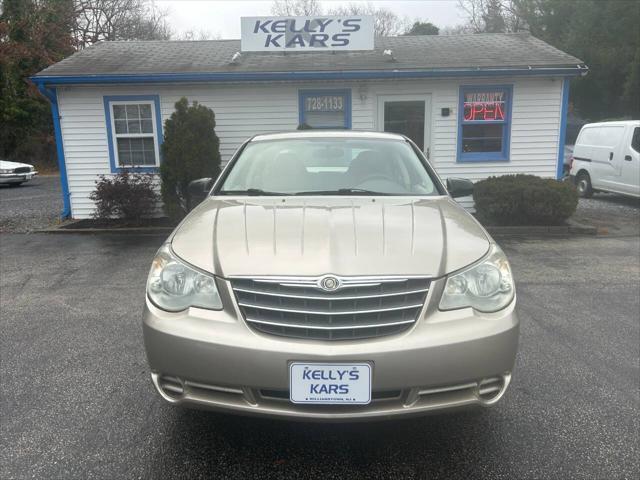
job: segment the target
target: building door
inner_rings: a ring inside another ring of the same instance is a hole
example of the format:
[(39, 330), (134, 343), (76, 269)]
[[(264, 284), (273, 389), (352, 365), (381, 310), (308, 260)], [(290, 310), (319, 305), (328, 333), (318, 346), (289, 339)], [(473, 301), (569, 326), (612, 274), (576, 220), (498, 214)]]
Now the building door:
[(430, 95), (387, 95), (378, 97), (378, 130), (382, 131), (402, 134), (408, 137), (424, 152), (429, 156), (430, 144), (430, 116), (431, 111), (430, 104)]

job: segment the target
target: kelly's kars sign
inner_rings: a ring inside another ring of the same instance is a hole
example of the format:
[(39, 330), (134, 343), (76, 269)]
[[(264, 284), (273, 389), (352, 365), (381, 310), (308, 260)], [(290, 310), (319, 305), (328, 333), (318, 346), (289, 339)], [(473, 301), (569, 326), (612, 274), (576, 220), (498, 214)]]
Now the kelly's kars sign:
[(352, 50), (372, 50), (374, 46), (374, 20), (372, 16), (315, 16), (311, 17), (241, 17), (241, 51), (277, 51), (284, 50), (307, 51)]

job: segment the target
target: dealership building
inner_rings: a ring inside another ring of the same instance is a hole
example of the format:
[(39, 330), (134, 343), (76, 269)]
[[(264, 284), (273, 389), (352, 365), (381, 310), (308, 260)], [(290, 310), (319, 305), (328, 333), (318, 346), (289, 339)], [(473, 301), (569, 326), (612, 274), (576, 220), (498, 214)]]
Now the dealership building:
[[(315, 129), (348, 129), (398, 132), (407, 135), (423, 150), (441, 177), (464, 177), (475, 181), (494, 175), (525, 173), (554, 178), (561, 176), (570, 79), (589, 71), (582, 61), (527, 34), (374, 37), (372, 23), (367, 17), (323, 17), (319, 19), (277, 19), (267, 17), (243, 19), (242, 40), (100, 42), (49, 67), (30, 79), (51, 102), (64, 200), (64, 217), (83, 218), (91, 216), (95, 207), (89, 196), (99, 175), (111, 175), (131, 166), (147, 172), (157, 172), (161, 161), (160, 146), (163, 139), (163, 124), (174, 111), (174, 105), (182, 96), (211, 108), (215, 112), (223, 164), (245, 140), (258, 133), (296, 130), (301, 124)], [(470, 197), (461, 202), (471, 207)]]

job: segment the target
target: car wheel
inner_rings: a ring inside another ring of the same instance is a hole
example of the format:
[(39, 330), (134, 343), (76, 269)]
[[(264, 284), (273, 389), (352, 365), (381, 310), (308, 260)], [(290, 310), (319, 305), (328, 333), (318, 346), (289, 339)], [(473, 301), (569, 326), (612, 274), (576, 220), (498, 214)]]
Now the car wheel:
[(588, 198), (592, 197), (593, 193), (593, 189), (591, 183), (589, 174), (585, 172), (580, 172), (577, 176), (576, 180), (576, 184), (577, 190), (579, 195), (584, 198)]

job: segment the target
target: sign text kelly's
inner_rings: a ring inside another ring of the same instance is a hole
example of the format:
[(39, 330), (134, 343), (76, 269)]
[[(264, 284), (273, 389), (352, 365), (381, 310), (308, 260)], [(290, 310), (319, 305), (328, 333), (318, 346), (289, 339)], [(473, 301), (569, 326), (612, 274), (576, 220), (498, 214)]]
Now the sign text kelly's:
[(319, 16), (315, 17), (242, 17), (241, 22), (241, 51), (276, 51), (280, 50), (313, 51), (344, 50), (372, 50), (374, 46), (374, 20), (372, 16)]

